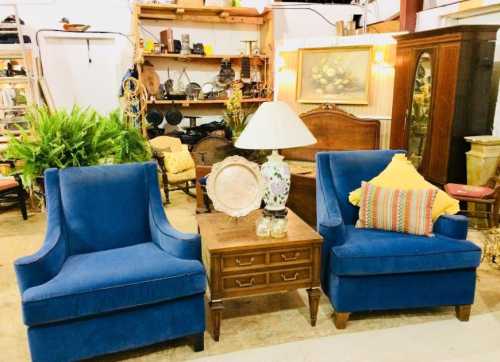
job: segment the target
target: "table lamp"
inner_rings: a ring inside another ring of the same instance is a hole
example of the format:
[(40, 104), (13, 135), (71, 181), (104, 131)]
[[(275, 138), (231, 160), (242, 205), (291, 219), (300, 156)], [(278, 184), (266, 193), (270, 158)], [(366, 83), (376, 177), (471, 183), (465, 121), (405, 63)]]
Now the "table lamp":
[(286, 210), (286, 204), (290, 188), (290, 171), (288, 165), (283, 161), (284, 157), (278, 154), (277, 149), (301, 147), (317, 143), (316, 139), (298, 116), (285, 102), (280, 101), (264, 102), (251, 118), (235, 144), (236, 148), (258, 150), (272, 150), (272, 153), (261, 167), (261, 172), (265, 182), (264, 200), (265, 204), (265, 211), (276, 215)]

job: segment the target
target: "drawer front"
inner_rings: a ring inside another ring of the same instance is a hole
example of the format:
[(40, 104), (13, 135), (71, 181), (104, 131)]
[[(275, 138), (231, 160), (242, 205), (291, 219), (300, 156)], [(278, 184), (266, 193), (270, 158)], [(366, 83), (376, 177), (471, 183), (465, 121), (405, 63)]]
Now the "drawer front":
[(298, 248), (294, 249), (287, 249), (279, 251), (270, 252), (270, 265), (277, 264), (287, 264), (302, 263), (311, 262), (312, 258), (312, 252), (311, 248)]
[(311, 280), (311, 268), (307, 267), (308, 268), (298, 268), (282, 270), (269, 273), (269, 284), (288, 284), (299, 283), (307, 282)]
[(223, 278), (223, 286), (224, 290), (245, 290), (262, 287), (267, 285), (267, 273), (255, 273), (253, 274), (249, 274), (238, 276), (231, 277), (227, 277)]
[(222, 259), (222, 271), (225, 272), (231, 271), (244, 270), (250, 268), (265, 266), (266, 262), (266, 253), (254, 253), (250, 254), (246, 254), (225, 256)]

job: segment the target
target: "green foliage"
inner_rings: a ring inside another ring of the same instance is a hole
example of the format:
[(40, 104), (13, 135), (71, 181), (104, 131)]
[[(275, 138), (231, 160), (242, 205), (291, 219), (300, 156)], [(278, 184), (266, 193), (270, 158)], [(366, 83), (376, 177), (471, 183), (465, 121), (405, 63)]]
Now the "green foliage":
[(81, 109), (75, 106), (71, 111), (59, 110), (51, 114), (46, 107), (31, 110), (25, 117), (29, 124), (29, 131), (23, 131), (19, 138), (11, 138), (6, 153), (6, 157), (21, 160), (23, 164), (22, 175), (25, 185), (31, 186), (34, 180), (43, 174), (45, 169), (54, 167), (59, 168), (87, 166), (101, 164), (107, 164), (145, 161), (151, 158), (149, 146), (138, 130), (126, 125), (119, 111), (115, 111), (106, 116), (102, 116), (90, 109)]

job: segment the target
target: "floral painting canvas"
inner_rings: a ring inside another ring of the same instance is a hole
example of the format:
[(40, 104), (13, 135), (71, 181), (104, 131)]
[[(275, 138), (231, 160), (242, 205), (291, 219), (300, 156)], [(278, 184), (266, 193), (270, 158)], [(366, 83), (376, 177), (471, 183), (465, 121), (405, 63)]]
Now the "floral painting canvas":
[(348, 104), (368, 104), (369, 92), (369, 83), (372, 57), (370, 46), (350, 46), (348, 47), (340, 47), (305, 49), (299, 49), (299, 67), (297, 83), (297, 100), (302, 103), (325, 103)]

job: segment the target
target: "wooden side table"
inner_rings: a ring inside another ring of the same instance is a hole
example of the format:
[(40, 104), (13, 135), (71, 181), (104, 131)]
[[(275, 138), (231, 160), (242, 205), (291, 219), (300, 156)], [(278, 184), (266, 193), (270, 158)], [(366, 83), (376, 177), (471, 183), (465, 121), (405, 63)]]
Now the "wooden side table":
[(199, 214), (197, 218), (202, 241), (203, 261), (207, 270), (209, 282), (209, 296), (213, 335), (214, 340), (219, 341), (221, 318), (225, 300), (236, 298), (296, 290), (300, 288), (308, 288), (311, 326), (315, 326), (316, 322), (320, 295), (320, 266), (322, 238), (318, 233), (291, 211), (288, 212), (288, 235), (283, 239), (258, 238), (255, 233), (256, 220), (262, 214), (260, 209), (241, 219), (235, 219), (221, 213)]

